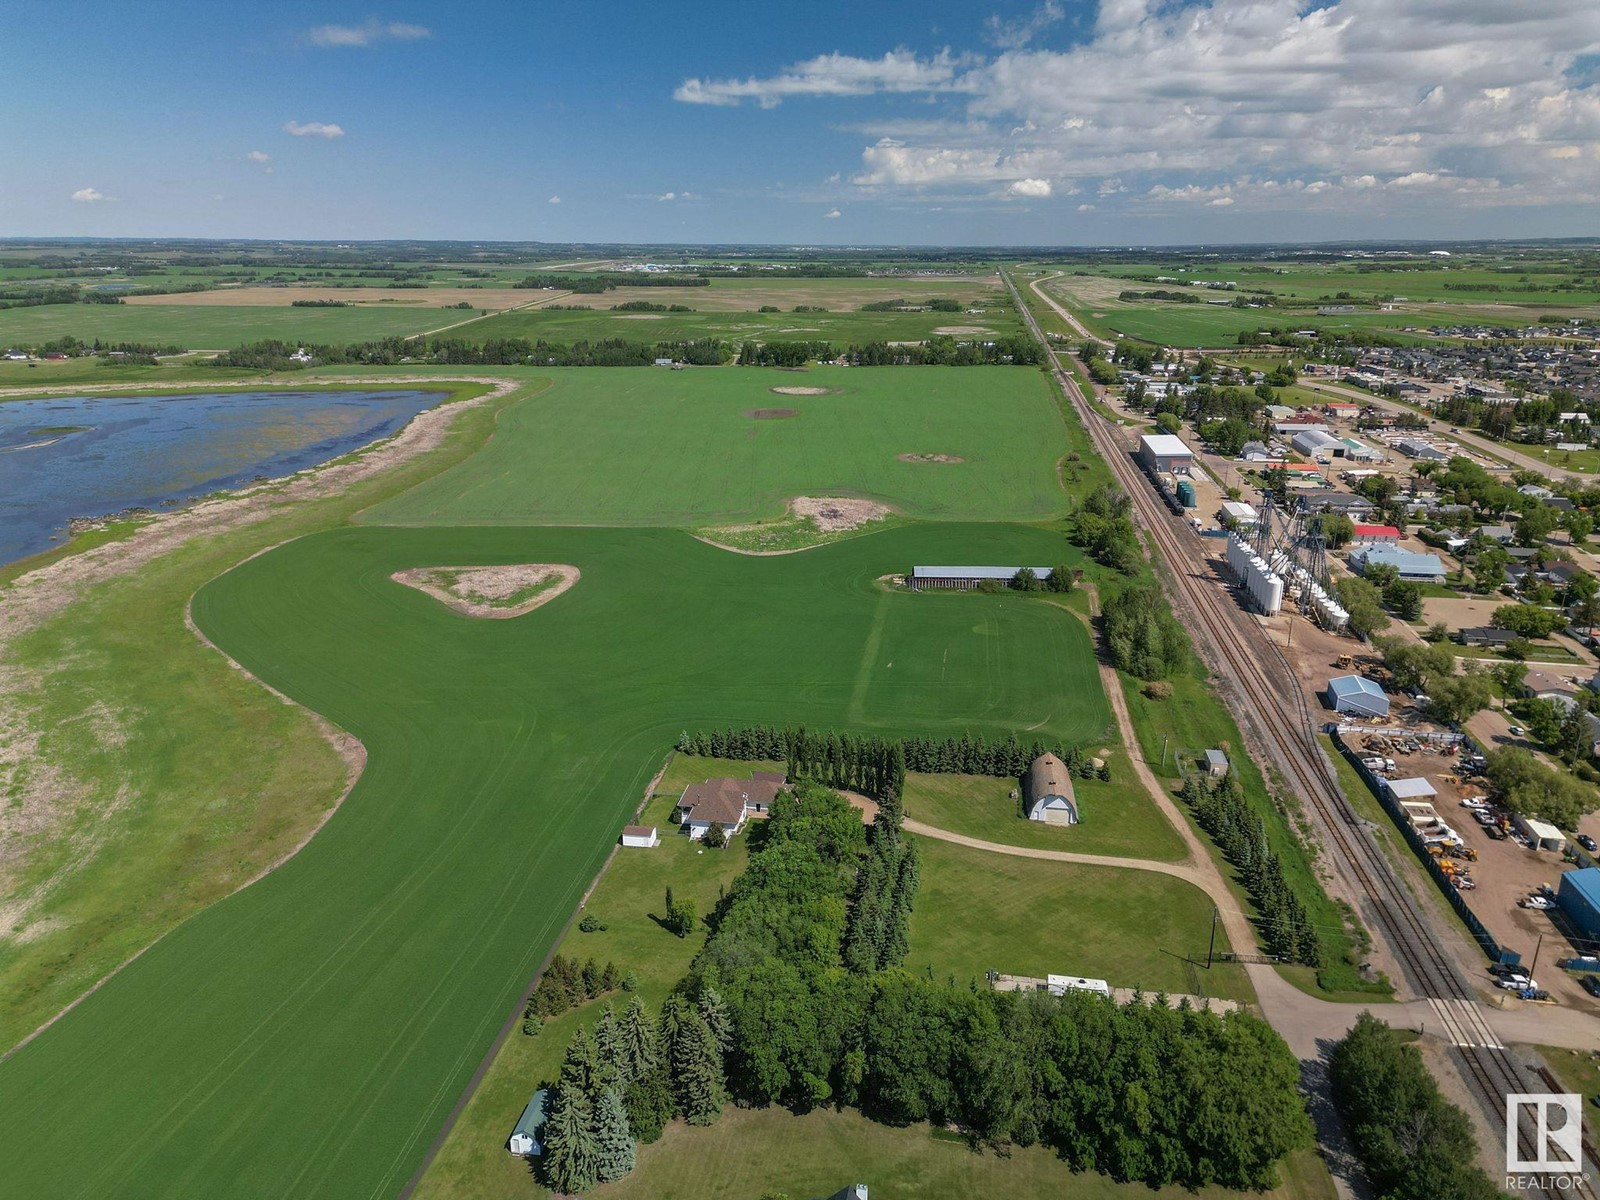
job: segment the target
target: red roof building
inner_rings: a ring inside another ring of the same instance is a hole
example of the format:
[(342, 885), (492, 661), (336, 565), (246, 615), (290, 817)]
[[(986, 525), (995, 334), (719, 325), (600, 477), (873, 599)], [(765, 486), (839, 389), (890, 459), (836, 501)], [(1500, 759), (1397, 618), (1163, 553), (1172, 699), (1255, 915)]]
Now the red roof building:
[(1397, 544), (1402, 535), (1399, 529), (1389, 525), (1354, 524), (1354, 542), (1370, 544)]

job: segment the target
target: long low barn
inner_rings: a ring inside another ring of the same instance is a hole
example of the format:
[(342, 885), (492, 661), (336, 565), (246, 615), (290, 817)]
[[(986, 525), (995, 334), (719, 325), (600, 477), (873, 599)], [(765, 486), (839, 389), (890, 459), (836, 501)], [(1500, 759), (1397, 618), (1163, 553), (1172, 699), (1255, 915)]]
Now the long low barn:
[[(964, 590), (974, 589), (989, 581), (1007, 585), (1022, 568), (1015, 566), (914, 566), (908, 580), (913, 588), (942, 588)], [(1027, 567), (1041, 582), (1050, 576), (1051, 567)]]

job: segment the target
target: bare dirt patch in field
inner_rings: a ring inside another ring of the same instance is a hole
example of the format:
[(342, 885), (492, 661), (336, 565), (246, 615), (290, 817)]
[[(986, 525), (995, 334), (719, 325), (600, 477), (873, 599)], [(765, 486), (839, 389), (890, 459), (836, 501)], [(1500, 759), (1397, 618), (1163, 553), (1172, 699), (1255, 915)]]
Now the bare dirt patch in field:
[(806, 386), (775, 386), (768, 389), (773, 393), (781, 395), (804, 396), (812, 396), (837, 394), (841, 389), (828, 387)]
[(505, 619), (520, 616), (552, 600), (576, 584), (581, 574), (577, 567), (564, 564), (510, 564), (492, 566), (415, 568), (394, 573), (391, 578), (399, 583), (423, 592), (463, 615), (491, 619)]
[(938, 335), (993, 335), (996, 331), (988, 327), (973, 325), (938, 326), (933, 332)]
[(790, 502), (790, 510), (797, 517), (811, 519), (822, 533), (849, 531), (867, 523), (887, 517), (892, 511), (888, 505), (874, 501), (856, 498), (798, 497)]
[(664, 319), (665, 314), (651, 313), (625, 313), (623, 314), (614, 314), (613, 319), (623, 320), (648, 321), (660, 320)]
[(896, 456), (899, 461), (911, 463), (940, 464), (960, 464), (966, 461), (963, 456), (939, 453), (906, 453)]
[(759, 408), (746, 411), (745, 415), (754, 420), (779, 420), (792, 418), (799, 415), (799, 410), (791, 408)]

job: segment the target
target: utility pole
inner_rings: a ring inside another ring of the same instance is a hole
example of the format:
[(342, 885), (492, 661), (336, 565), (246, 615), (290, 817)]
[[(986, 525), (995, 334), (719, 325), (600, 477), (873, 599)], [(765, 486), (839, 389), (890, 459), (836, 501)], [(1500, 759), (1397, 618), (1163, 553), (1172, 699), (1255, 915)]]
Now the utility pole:
[(1528, 974), (1531, 982), (1533, 977), (1533, 973), (1536, 967), (1540, 951), (1542, 947), (1542, 933), (1538, 935), (1534, 953), (1529, 968)]
[(1210, 944), (1208, 948), (1207, 969), (1211, 969), (1213, 964), (1216, 931), (1219, 913), (1218, 909), (1214, 905), (1210, 936)]
[(1164, 734), (1162, 768), (1164, 770), (1167, 761), (1168, 751), (1168, 745), (1170, 741), (1170, 734)]

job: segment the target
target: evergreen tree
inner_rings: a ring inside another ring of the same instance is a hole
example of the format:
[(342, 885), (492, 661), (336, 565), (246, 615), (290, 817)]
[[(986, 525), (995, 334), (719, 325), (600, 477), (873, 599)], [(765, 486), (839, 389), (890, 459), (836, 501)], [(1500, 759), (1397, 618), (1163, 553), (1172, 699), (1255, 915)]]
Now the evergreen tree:
[(615, 1087), (607, 1087), (602, 1092), (596, 1107), (596, 1174), (600, 1183), (613, 1182), (626, 1176), (635, 1166), (636, 1147), (622, 1099)]
[(724, 1055), (733, 1047), (732, 1021), (726, 1003), (714, 987), (706, 985), (701, 992), (697, 1007), (700, 1016), (707, 1026), (718, 1049), (719, 1054)]
[(637, 1140), (648, 1144), (657, 1140), (675, 1111), (668, 1073), (664, 1064), (658, 1064), (646, 1073), (634, 1079), (628, 1086), (623, 1099), (630, 1128)]
[(674, 1007), (668, 1022), (672, 1029), (669, 1053), (671, 1087), (676, 1106), (690, 1125), (709, 1125), (717, 1119), (727, 1098), (720, 1052), (714, 1036), (699, 1012), (678, 999), (668, 1002)]
[(545, 1130), (545, 1148), (540, 1160), (546, 1183), (555, 1193), (574, 1194), (589, 1190), (597, 1182), (599, 1162), (597, 1118), (590, 1096), (596, 1084), (596, 1064), (593, 1047), (584, 1029), (580, 1027), (568, 1049), (552, 1099)]
[(635, 996), (616, 1025), (621, 1060), (623, 1064), (622, 1081), (626, 1084), (649, 1074), (659, 1066), (661, 1061), (659, 1036), (655, 1024), (651, 1022), (643, 1003)]

